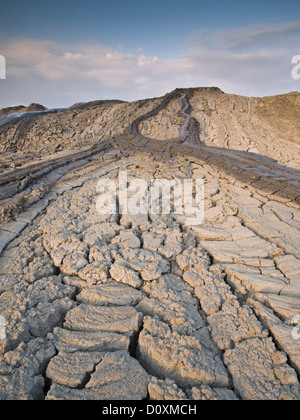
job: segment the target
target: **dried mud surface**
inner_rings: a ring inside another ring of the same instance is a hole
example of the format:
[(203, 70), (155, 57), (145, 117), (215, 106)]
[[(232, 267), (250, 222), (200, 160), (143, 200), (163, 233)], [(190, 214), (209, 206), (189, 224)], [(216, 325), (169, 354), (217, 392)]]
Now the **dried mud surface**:
[[(126, 103), (118, 101), (100, 101), (63, 110), (34, 112), (0, 117), (0, 315), (6, 320), (6, 339), (0, 339), (0, 399), (97, 400), (115, 399), (190, 400), (299, 400), (300, 341), (293, 338), (296, 317), (300, 315), (300, 171), (298, 125), (299, 93), (271, 98), (247, 98), (224, 94), (216, 88), (199, 89), (178, 89), (162, 98)], [(127, 171), (129, 184), (137, 179), (205, 179), (205, 219), (202, 225), (189, 226), (181, 215), (101, 215), (96, 211), (97, 183), (107, 177), (115, 181), (122, 171)], [(279, 115), (284, 104), (284, 115)]]

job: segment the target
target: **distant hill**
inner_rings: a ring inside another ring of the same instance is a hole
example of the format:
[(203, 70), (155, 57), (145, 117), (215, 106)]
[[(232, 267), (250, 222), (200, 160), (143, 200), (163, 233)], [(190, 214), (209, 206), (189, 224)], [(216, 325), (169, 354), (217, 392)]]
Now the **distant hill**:
[(42, 111), (47, 110), (47, 108), (42, 105), (34, 103), (33, 103), (28, 106), (27, 107), (23, 105), (22, 105), (0, 109), (0, 115), (3, 115), (17, 113), (27, 112)]
[[(183, 88), (174, 90), (162, 97), (142, 100), (129, 103), (116, 100), (102, 100), (75, 104), (69, 108), (52, 110), (48, 112), (3, 118), (0, 124), (0, 152), (31, 152), (54, 153), (58, 150), (67, 150), (94, 145), (106, 139), (129, 135), (140, 136), (161, 141), (180, 143), (187, 142), (194, 145), (202, 145), (259, 154), (276, 160), (281, 164), (300, 169), (300, 93), (296, 92), (269, 97), (258, 98), (227, 94), (216, 87), (202, 88)], [(32, 104), (27, 107), (23, 106), (1, 109), (0, 115), (47, 110), (42, 105)]]

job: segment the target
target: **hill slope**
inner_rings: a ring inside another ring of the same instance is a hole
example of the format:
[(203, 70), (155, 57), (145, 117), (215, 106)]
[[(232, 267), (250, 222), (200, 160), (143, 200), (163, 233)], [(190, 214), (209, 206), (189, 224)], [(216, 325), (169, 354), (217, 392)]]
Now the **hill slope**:
[[(227, 95), (216, 88), (179, 89), (161, 98), (125, 103), (103, 101), (80, 105), (64, 110), (52, 110), (14, 116), (0, 126), (2, 171), (0, 183), (0, 399), (38, 399), (59, 400), (75, 399), (228, 400), (300, 400), (300, 347), (298, 319), (300, 305), (300, 169), (278, 164), (274, 159), (291, 166), (298, 166), (298, 94), (259, 99)], [(179, 193), (174, 191), (171, 212), (156, 212), (150, 207), (148, 214), (137, 214), (131, 206), (122, 204), (119, 180), (127, 172), (128, 198), (136, 203), (137, 181), (144, 180), (141, 201), (152, 196), (151, 186), (157, 181), (204, 181), (204, 198), (195, 192), (181, 212), (172, 207)], [(113, 180), (117, 189), (109, 194), (116, 211), (103, 214), (98, 210), (102, 188)], [(204, 220), (189, 221), (189, 211), (196, 201), (198, 210), (204, 204)]]
[(299, 138), (300, 120), (300, 94), (296, 93), (264, 98), (250, 98), (226, 94), (215, 88), (196, 88), (194, 89), (179, 89), (161, 98), (138, 101), (131, 103), (122, 103), (118, 101), (99, 101), (76, 106), (68, 109), (17, 115), (13, 113), (8, 120), (4, 116), (0, 117), (0, 150), (2, 154), (2, 165), (7, 152), (16, 153), (26, 161), (44, 154), (52, 154), (61, 150), (70, 150), (122, 135), (136, 134), (149, 138), (177, 142), (184, 142), (256, 153), (275, 159), (281, 164), (300, 169), (300, 142)]

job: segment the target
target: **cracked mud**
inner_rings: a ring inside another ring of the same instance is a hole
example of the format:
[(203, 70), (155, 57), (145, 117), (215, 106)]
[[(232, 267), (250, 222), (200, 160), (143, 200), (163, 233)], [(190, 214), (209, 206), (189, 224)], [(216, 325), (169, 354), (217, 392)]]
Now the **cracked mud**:
[[(273, 113), (260, 116), (267, 100), (256, 100), (226, 95), (215, 89), (176, 90), (162, 98), (131, 103), (101, 102), (53, 113), (45, 112), (0, 120), (1, 169), (0, 178), (0, 315), (6, 320), (6, 339), (0, 339), (0, 399), (95, 400), (115, 399), (216, 400), (260, 399), (295, 400), (300, 399), (300, 341), (293, 338), (294, 320), (300, 313), (300, 207), (299, 154), (280, 144), (280, 124), (274, 125)], [(128, 171), (128, 183), (136, 179), (205, 179), (205, 219), (202, 225), (188, 226), (180, 215), (101, 215), (96, 211), (97, 182), (103, 178), (117, 179), (121, 171)]]

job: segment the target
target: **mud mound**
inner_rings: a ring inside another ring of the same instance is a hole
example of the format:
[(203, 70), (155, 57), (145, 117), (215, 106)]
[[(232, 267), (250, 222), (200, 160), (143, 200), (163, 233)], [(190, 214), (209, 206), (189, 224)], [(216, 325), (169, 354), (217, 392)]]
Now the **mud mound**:
[[(260, 100), (265, 104), (274, 99), (253, 99), (231, 96), (213, 88), (174, 91), (162, 98), (126, 103), (103, 103), (40, 115), (29, 115), (1, 127), (2, 171), (0, 178), (0, 399), (95, 400), (115, 399), (192, 400), (299, 400), (300, 348), (298, 318), (300, 311), (300, 170), (276, 163), (274, 159), (250, 151), (260, 142), (268, 153), (266, 136), (280, 129), (272, 127), (272, 112), (261, 114)], [(178, 181), (204, 179), (204, 221), (191, 224), (185, 214), (174, 211), (136, 214), (129, 205), (126, 212), (120, 200), (120, 178), (126, 173), (129, 198), (134, 198), (136, 182), (141, 178), (146, 184), (145, 197), (156, 180)], [(116, 212), (102, 215), (97, 204), (100, 192), (99, 184), (108, 179), (116, 184)], [(238, 142), (251, 133), (250, 149), (231, 150), (231, 141)], [(280, 156), (296, 163), (295, 149), (286, 148), (286, 143), (281, 142)], [(214, 143), (224, 141), (223, 130), (229, 143), (218, 148)]]

